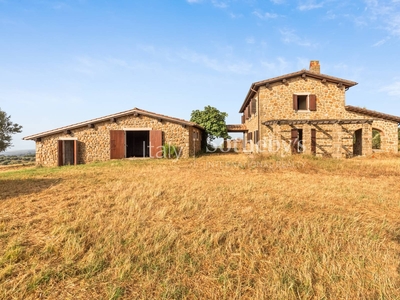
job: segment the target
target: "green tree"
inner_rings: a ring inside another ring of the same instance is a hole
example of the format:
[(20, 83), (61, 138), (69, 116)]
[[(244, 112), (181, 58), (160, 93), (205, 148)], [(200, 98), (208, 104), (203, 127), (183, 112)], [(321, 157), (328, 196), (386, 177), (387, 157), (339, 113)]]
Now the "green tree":
[(222, 112), (215, 108), (216, 107), (207, 106), (202, 110), (193, 110), (191, 114), (191, 122), (194, 122), (205, 128), (205, 135), (203, 139), (203, 146), (203, 150), (207, 144), (204, 143), (211, 143), (214, 139), (219, 138), (230, 138), (227, 132), (226, 124), (225, 119), (228, 115), (226, 112)]
[(11, 139), (11, 135), (16, 133), (20, 133), (21, 132), (22, 126), (19, 125), (12, 122), (11, 121), (11, 116), (8, 116), (5, 112), (0, 109), (0, 152), (4, 151), (11, 146), (12, 146)]

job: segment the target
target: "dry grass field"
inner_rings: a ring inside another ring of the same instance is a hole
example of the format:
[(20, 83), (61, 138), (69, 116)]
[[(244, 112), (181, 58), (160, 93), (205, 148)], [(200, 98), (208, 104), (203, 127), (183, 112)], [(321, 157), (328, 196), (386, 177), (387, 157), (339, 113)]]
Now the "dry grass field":
[(184, 160), (125, 160), (58, 168), (25, 167), (20, 169), (0, 169), (0, 299), (304, 299), (400, 299), (400, 156), (382, 156), (337, 160), (298, 156), (291, 158), (262, 157), (228, 154)]

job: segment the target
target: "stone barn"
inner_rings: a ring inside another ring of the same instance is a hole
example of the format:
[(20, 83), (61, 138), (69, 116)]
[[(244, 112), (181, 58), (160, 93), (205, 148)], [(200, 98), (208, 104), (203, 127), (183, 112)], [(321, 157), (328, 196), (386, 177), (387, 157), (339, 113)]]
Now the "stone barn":
[(166, 145), (175, 146), (178, 157), (185, 158), (194, 155), (201, 150), (201, 141), (204, 129), (195, 123), (180, 119), (154, 113), (140, 109), (134, 109), (63, 127), (25, 137), (24, 140), (32, 140), (36, 142), (36, 164), (46, 166), (58, 166), (82, 164), (97, 161), (103, 161), (111, 159), (134, 158), (163, 158), (162, 146)]
[(275, 153), (283, 155), (301, 153), (338, 158), (372, 154), (374, 152), (398, 153), (398, 127), (400, 123), (400, 117), (354, 106), (346, 105), (345, 94), (348, 89), (356, 85), (356, 82), (327, 75), (321, 73), (319, 61), (311, 61), (309, 70), (303, 70), (253, 83), (250, 88), (239, 111), (242, 115), (242, 125), (228, 125), (228, 131), (244, 132), (245, 148), (249, 151)]

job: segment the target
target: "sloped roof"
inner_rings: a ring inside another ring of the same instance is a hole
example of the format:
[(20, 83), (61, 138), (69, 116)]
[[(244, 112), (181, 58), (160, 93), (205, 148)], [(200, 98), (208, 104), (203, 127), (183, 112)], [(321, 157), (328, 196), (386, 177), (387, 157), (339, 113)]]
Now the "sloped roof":
[(391, 121), (396, 122), (399, 124), (400, 124), (400, 117), (383, 113), (376, 111), (354, 106), (353, 106), (348, 105), (344, 108), (348, 111), (356, 113), (359, 113), (367, 116), (374, 117)]
[(133, 109), (113, 114), (101, 117), (82, 122), (69, 125), (40, 133), (28, 136), (23, 138), (23, 140), (35, 140), (35, 139), (55, 134), (60, 133), (66, 130), (71, 130), (87, 126), (87, 125), (94, 124), (106, 121), (112, 118), (117, 118), (135, 114), (142, 115), (167, 121), (183, 125), (196, 127), (203, 130), (205, 129), (196, 123), (177, 118), (171, 117), (164, 115), (151, 112), (137, 108), (133, 108)]
[(270, 84), (281, 81), (285, 79), (289, 79), (294, 77), (298, 77), (304, 75), (305, 77), (309, 77), (318, 79), (323, 80), (334, 83), (341, 84), (346, 88), (348, 88), (356, 85), (359, 83), (348, 80), (323, 74), (312, 72), (304, 69), (296, 72), (264, 80), (253, 83), (250, 88), (243, 103), (239, 113), (242, 113), (255, 93), (258, 89), (258, 88), (267, 84)]
[(247, 126), (244, 124), (229, 124), (231, 125), (226, 125), (228, 133), (229, 132), (243, 132), (248, 131)]

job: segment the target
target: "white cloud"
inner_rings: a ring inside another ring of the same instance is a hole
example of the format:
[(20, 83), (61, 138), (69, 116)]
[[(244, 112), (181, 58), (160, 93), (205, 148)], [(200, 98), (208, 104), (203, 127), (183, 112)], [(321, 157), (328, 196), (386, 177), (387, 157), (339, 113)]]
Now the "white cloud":
[(281, 57), (277, 57), (276, 59), (277, 60), (273, 62), (267, 61), (262, 61), (261, 64), (263, 66), (272, 74), (277, 74), (281, 75), (287, 73), (288, 71), (289, 63), (285, 58)]
[(374, 47), (378, 47), (386, 43), (390, 38), (391, 37), (387, 37), (385, 38), (380, 40), (372, 45)]
[(318, 46), (318, 43), (313, 43), (304, 38), (299, 37), (295, 32), (294, 30), (285, 29), (281, 29), (280, 32), (282, 36), (282, 41), (287, 44), (295, 44), (304, 47), (314, 47)]
[(366, 22), (372, 23), (376, 22), (378, 27), (382, 28), (388, 32), (393, 36), (400, 37), (400, 1), (380, 0), (365, 0), (366, 6), (365, 12), (366, 18)]
[(298, 7), (299, 10), (302, 11), (306, 11), (315, 9), (322, 8), (324, 4), (324, 2), (320, 2), (318, 3), (313, 0), (308, 0), (310, 1), (302, 2), (300, 3)]
[(397, 81), (393, 83), (380, 89), (380, 91), (385, 92), (389, 95), (392, 96), (400, 96), (400, 81)]
[(258, 11), (254, 11), (253, 14), (259, 18), (262, 19), (270, 19), (277, 18), (278, 16), (278, 15), (274, 13), (270, 13), (268, 12), (262, 13)]
[(246, 38), (246, 43), (249, 44), (254, 44), (255, 42), (255, 41), (254, 37), (250, 37)]
[(232, 61), (220, 61), (219, 59), (211, 58), (209, 56), (187, 49), (177, 54), (183, 60), (198, 64), (218, 72), (223, 73), (248, 74), (251, 70), (253, 64), (243, 61), (241, 62), (236, 60)]
[(52, 4), (52, 8), (56, 10), (61, 10), (68, 9), (69, 7), (69, 5), (63, 2), (56, 2)]
[(213, 6), (219, 8), (224, 9), (228, 7), (229, 6), (226, 2), (214, 0), (212, 0), (212, 2)]

